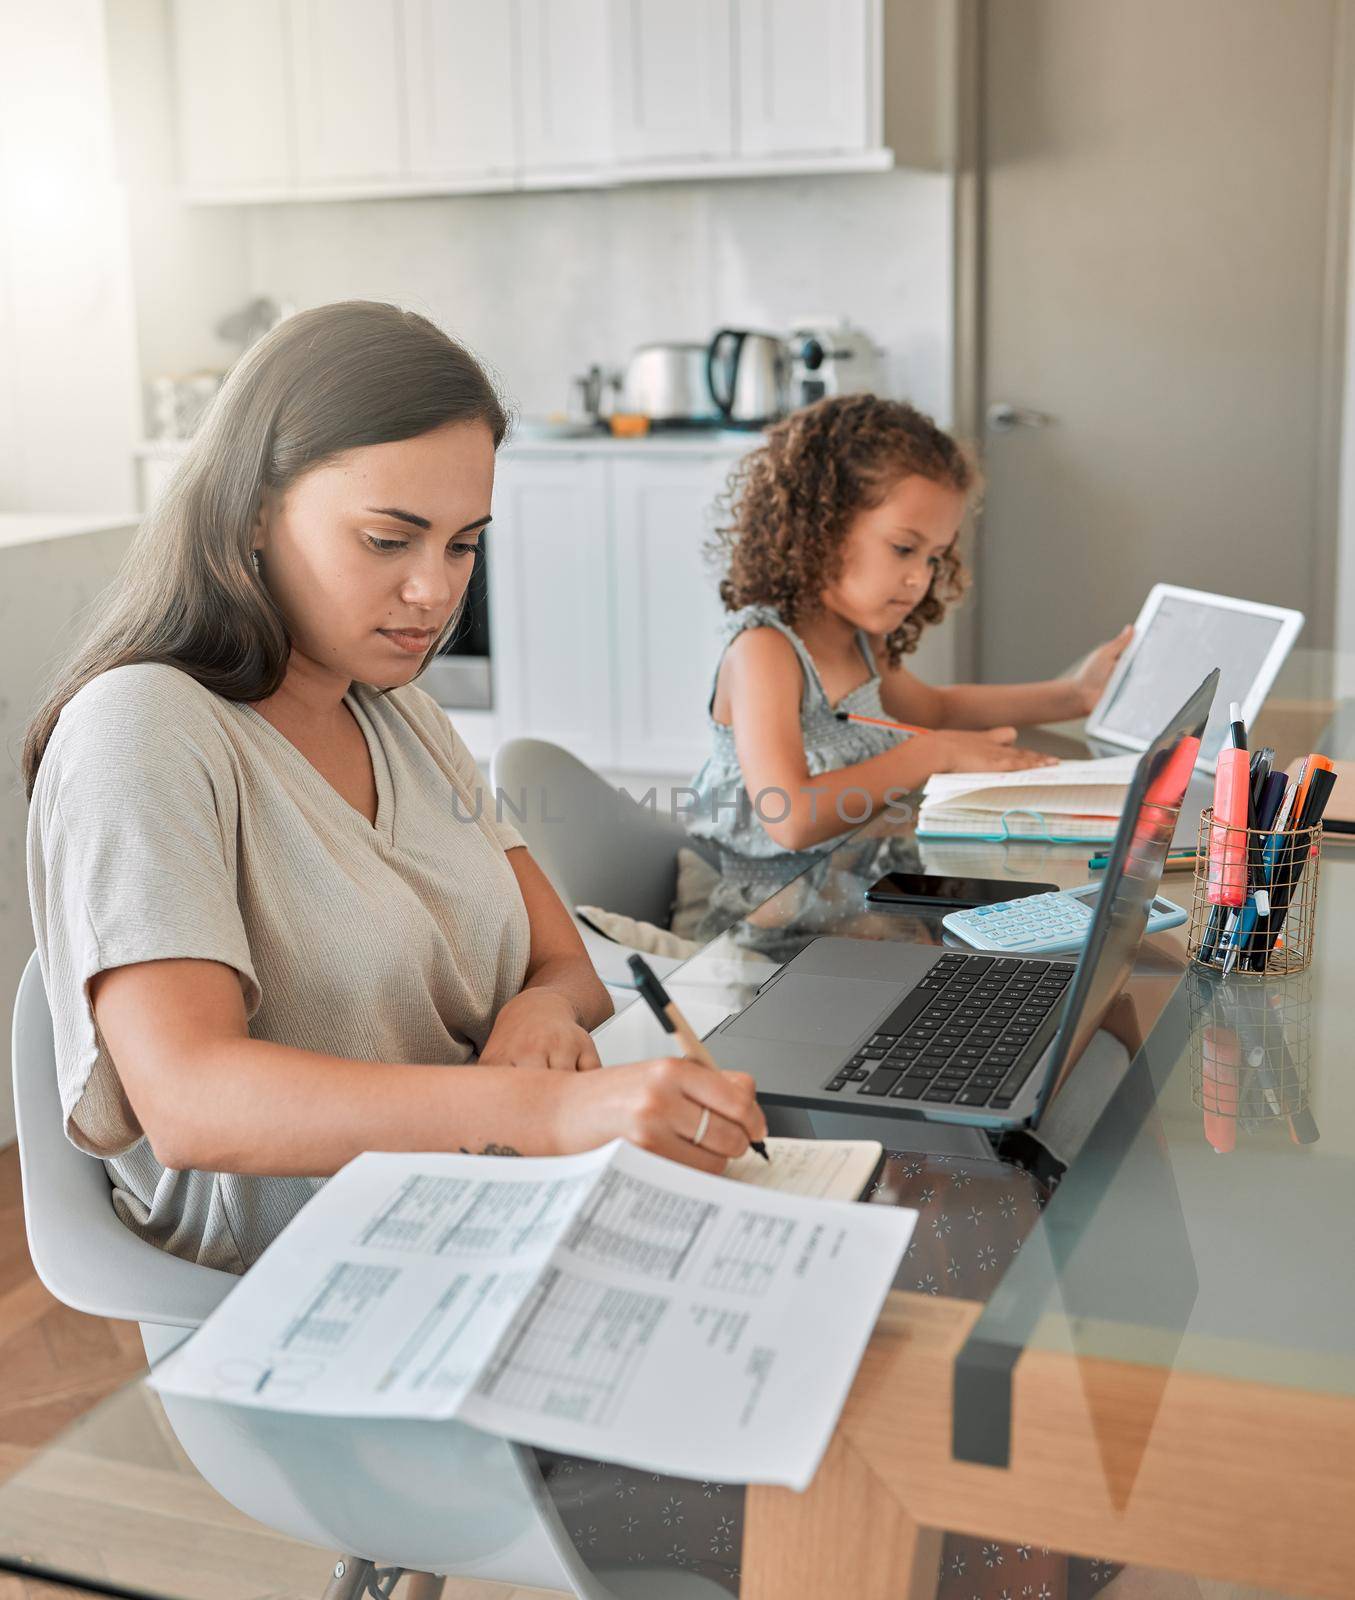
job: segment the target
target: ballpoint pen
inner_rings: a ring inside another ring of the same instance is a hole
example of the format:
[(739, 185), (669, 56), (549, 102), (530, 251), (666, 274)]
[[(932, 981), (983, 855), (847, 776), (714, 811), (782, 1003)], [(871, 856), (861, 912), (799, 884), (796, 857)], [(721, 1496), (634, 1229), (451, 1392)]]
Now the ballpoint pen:
[(1271, 909), (1255, 947), (1259, 948), (1259, 959), (1264, 962), (1265, 952), (1272, 948), (1283, 929), (1290, 905), (1307, 869), (1308, 857), (1315, 852), (1313, 834), (1321, 820), (1336, 781), (1331, 762), (1318, 754), (1308, 757), (1305, 773), (1305, 786), (1297, 798), (1291, 815), (1288, 839), (1282, 851), (1272, 882)]
[[(636, 979), (638, 992), (665, 1031), (677, 1037), (687, 1058), (719, 1071), (718, 1065), (646, 961), (638, 953), (628, 957), (628, 963)], [(749, 1140), (750, 1146), (766, 1161), (771, 1160), (765, 1144), (762, 1140)]]

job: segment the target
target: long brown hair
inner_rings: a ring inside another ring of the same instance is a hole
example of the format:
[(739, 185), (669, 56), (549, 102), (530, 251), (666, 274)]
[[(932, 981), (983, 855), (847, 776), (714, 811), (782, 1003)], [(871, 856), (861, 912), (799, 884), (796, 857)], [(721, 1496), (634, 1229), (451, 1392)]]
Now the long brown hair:
[[(152, 662), (174, 665), (226, 700), (254, 702), (275, 693), (285, 677), (291, 646), (286, 625), (251, 561), (252, 535), (265, 492), (281, 494), (306, 471), (346, 450), (415, 437), (449, 422), (484, 422), (498, 448), (508, 428), (508, 415), (488, 375), (468, 352), (423, 316), (379, 302), (353, 301), (327, 305), (290, 317), (252, 348), (231, 372), (162, 497), (142, 522), (121, 570), (115, 592), (80, 651), (63, 667), (26, 734), (21, 763), (28, 796), (61, 710), (90, 680), (118, 666)], [(455, 615), (424, 658), (426, 664), (458, 624)]]
[[(861, 510), (872, 508), (905, 476), (917, 474), (974, 498), (981, 484), (978, 469), (968, 452), (924, 414), (905, 402), (863, 394), (827, 398), (802, 409), (768, 430), (764, 443), (740, 461), (720, 502), (728, 517), (717, 529), (708, 551), (726, 569), (718, 592), (730, 612), (758, 602), (774, 606), (788, 626), (814, 608), (823, 589), (840, 571), (843, 544), (851, 519)], [(916, 649), (923, 626), (939, 622), (968, 586), (968, 573), (953, 548), (943, 554), (925, 597), (884, 641), (891, 666)]]

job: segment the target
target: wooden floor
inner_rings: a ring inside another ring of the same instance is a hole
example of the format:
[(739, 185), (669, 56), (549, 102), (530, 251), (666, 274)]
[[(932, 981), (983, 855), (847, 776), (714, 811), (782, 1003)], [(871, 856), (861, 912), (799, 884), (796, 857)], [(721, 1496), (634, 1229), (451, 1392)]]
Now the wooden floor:
[(143, 1348), (135, 1325), (96, 1320), (68, 1310), (47, 1293), (34, 1274), (24, 1236), (17, 1151), (12, 1147), (0, 1151), (0, 1374), (0, 1480), (13, 1475), (36, 1450), (145, 1368)]
[[(0, 1149), (0, 1551), (18, 1551), (53, 1570), (77, 1572), (104, 1582), (196, 1600), (320, 1600), (335, 1556), (273, 1533), (235, 1511), (202, 1481), (175, 1441), (152, 1391), (130, 1381), (145, 1371), (144, 1353), (136, 1326), (83, 1316), (62, 1306), (40, 1284), (31, 1265), (24, 1236), (17, 1151)], [(442, 1600), (560, 1600), (556, 1592), (448, 1579)], [(0, 1573), (0, 1600), (69, 1600), (72, 1589)]]

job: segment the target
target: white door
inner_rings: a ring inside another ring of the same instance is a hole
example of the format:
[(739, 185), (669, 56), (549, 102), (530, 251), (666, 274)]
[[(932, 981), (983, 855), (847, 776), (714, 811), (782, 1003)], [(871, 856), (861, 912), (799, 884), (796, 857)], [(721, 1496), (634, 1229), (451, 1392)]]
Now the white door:
[(610, 0), (517, 0), (520, 54), (521, 114), (523, 171), (527, 174), (590, 169), (609, 163), (613, 156), (611, 93)]
[(286, 0), (235, 0), (228, 6), (217, 0), (174, 0), (173, 19), (180, 176), (186, 190), (201, 193), (216, 191), (284, 192), (293, 179), (292, 99), (288, 69), (290, 46)]
[(511, 174), (517, 163), (516, 114), (517, 94), (511, 6), (501, 3), (487, 5), (481, 0), (404, 0), (404, 46), (410, 174), (415, 176), (486, 177)]
[(606, 462), (586, 455), (515, 456), (511, 451), (500, 456), (490, 546), (490, 609), (495, 710), (499, 740), (528, 735), (558, 743), (592, 765), (610, 766), (613, 758), (613, 660), (610, 629), (611, 587), (607, 556), (607, 503)]
[(744, 155), (832, 154), (859, 151), (868, 146), (871, 121), (870, 75), (875, 37), (875, 0), (735, 0), (737, 23), (737, 150)]
[(612, 465), (611, 530), (614, 575), (618, 710), (616, 766), (621, 772), (648, 771), (691, 776), (704, 761), (710, 747), (706, 710), (718, 653), (718, 629), (723, 614), (717, 591), (718, 573), (707, 565), (702, 549), (713, 528), (714, 502), (733, 463), (728, 456), (694, 458), (650, 457), (615, 460)]
[(731, 63), (733, 44), (733, 0), (611, 0), (613, 43), (613, 76), (617, 159), (628, 164), (727, 157), (733, 154), (733, 119)]
[(293, 73), (297, 136), (297, 177), (300, 185), (361, 183), (401, 175), (405, 165), (403, 126), (404, 88), (396, 0), (290, 0)]

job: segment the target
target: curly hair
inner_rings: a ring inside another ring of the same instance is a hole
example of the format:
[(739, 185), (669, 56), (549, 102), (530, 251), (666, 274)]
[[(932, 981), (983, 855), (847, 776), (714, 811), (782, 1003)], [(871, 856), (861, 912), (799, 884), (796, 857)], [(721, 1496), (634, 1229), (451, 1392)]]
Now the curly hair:
[[(877, 505), (903, 477), (915, 474), (973, 496), (980, 490), (980, 473), (968, 451), (908, 403), (866, 394), (828, 397), (796, 412), (768, 430), (763, 444), (740, 461), (717, 504), (728, 520), (718, 526), (706, 551), (725, 568), (718, 593), (729, 612), (757, 603), (773, 605), (791, 627), (841, 570), (845, 538), (853, 516)], [(969, 585), (969, 573), (953, 548), (943, 554), (925, 597), (884, 641), (890, 666), (916, 649), (923, 627), (940, 621)]]

